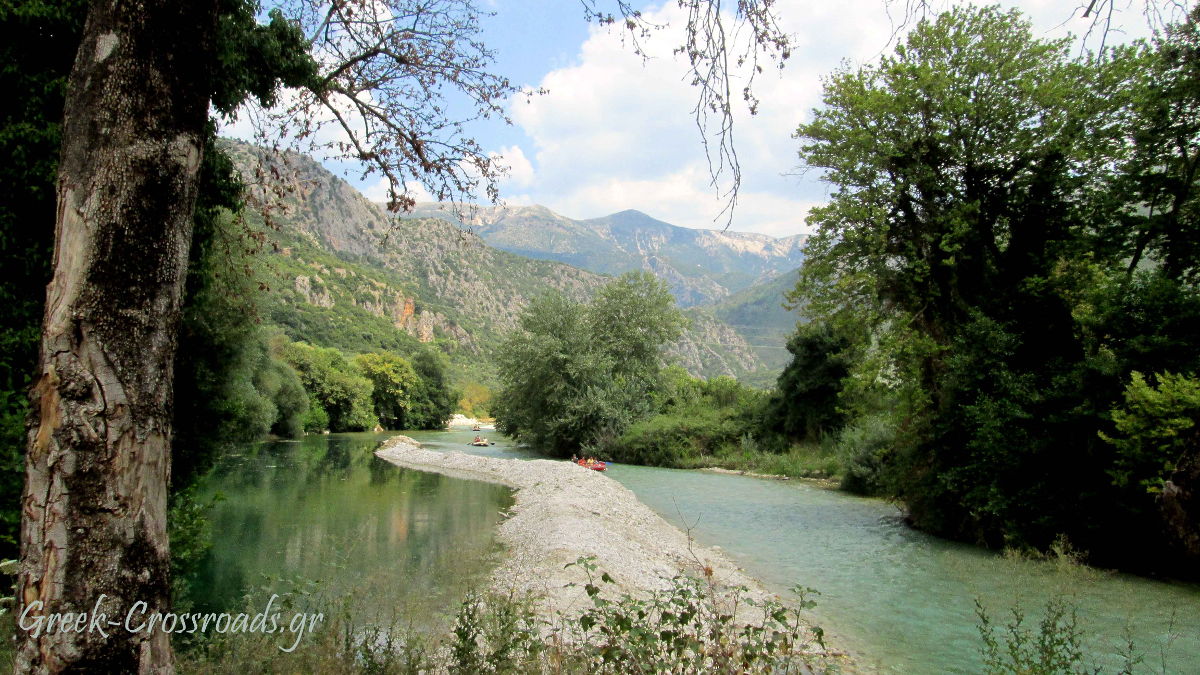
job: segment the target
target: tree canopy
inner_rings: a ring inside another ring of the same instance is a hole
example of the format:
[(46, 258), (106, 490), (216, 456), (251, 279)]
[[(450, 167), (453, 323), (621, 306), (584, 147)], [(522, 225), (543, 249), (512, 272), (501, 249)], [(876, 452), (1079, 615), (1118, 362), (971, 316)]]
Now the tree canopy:
[[(849, 415), (842, 435), (890, 436), (886, 451), (869, 450), (869, 483), (905, 501), (916, 524), (940, 533), (988, 544), (1045, 547), (1062, 534), (1102, 558), (1131, 565), (1130, 541), (1157, 551), (1165, 545), (1152, 501), (1122, 491), (1111, 476), (1120, 461), (1100, 435), (1133, 370), (1196, 373), (1195, 190), (1200, 141), (1196, 126), (1195, 11), (1190, 21), (1167, 32), (1157, 42), (1109, 50), (1099, 59), (1071, 56), (1067, 42), (1038, 40), (1020, 14), (995, 8), (959, 7), (916, 26), (904, 42), (876, 63), (835, 73), (825, 84), (824, 106), (797, 130), (803, 163), (822, 170), (834, 191), (828, 205), (812, 210), (809, 222), (818, 228), (792, 299), (816, 325), (801, 332), (838, 334), (852, 339), (839, 353), (850, 359), (838, 403)], [(783, 395), (804, 384), (781, 379)]]
[(562, 456), (609, 441), (620, 435), (629, 424), (652, 411), (652, 394), (658, 389), (664, 346), (678, 338), (686, 324), (664, 282), (645, 272), (630, 272), (607, 284), (590, 304), (579, 304), (557, 294), (534, 299), (519, 317), (519, 326), (502, 345), (497, 358), (501, 387), (492, 405), (499, 429), (550, 454)]

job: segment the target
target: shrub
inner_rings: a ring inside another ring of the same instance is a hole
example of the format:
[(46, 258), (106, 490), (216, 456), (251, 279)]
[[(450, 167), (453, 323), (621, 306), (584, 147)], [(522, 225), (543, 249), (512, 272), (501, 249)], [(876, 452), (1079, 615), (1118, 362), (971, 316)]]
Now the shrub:
[(891, 419), (881, 414), (862, 416), (843, 429), (836, 442), (836, 452), (843, 470), (842, 489), (862, 494), (878, 494), (883, 492), (884, 466), (896, 440), (895, 426)]

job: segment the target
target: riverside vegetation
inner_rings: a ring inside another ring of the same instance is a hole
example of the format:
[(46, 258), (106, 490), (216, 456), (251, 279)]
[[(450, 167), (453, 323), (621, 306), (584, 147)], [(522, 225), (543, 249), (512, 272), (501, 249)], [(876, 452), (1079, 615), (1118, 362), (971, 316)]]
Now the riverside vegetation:
[[(605, 588), (612, 580), (588, 557), (571, 564), (579, 570), (579, 581), (593, 605), (576, 615), (538, 616), (530, 598), (470, 591), (444, 634), (422, 634), (405, 628), (401, 621), (386, 625), (360, 625), (349, 612), (331, 618), (331, 626), (290, 654), (281, 653), (273, 636), (251, 634), (213, 639), (180, 660), (179, 672), (220, 673), (247, 671), (402, 673), (436, 672), (459, 673), (593, 673), (754, 672), (793, 673), (826, 672), (836, 663), (824, 657), (821, 632), (812, 632), (801, 617), (813, 605), (811, 589), (797, 589), (798, 601), (788, 606), (773, 601), (757, 604), (740, 596), (743, 589), (718, 590), (701, 572), (674, 578), (668, 588), (645, 597), (615, 596)], [(758, 618), (745, 625), (734, 622), (733, 615), (748, 601)], [(290, 608), (294, 598), (287, 598), (284, 605)]]
[(1152, 41), (1075, 57), (1067, 42), (1037, 40), (1019, 13), (965, 6), (924, 22), (879, 63), (836, 73), (825, 84), (825, 106), (797, 131), (804, 163), (823, 170), (836, 191), (809, 219), (816, 231), (791, 300), (803, 318), (788, 346), (793, 357), (771, 393), (756, 392), (727, 379), (700, 381), (665, 366), (656, 348), (677, 331), (678, 313), (651, 279), (618, 283), (588, 305), (551, 297), (529, 305), (501, 354), (498, 423), (515, 436), (558, 457), (577, 451), (615, 460), (676, 467), (715, 465), (789, 474), (836, 476), (846, 489), (896, 499), (920, 529), (994, 548), (1043, 551), (1065, 538), (1093, 564), (1193, 577), (1200, 559), (1200, 407), (1196, 375), (1200, 360), (1200, 196), (1200, 8)]
[[(1101, 564), (1172, 574), (1195, 573), (1200, 456), (1199, 294), (1200, 208), (1195, 189), (1200, 156), (1200, 11), (1150, 42), (1074, 59), (1065, 44), (1035, 40), (1019, 15), (972, 7), (922, 23), (895, 52), (874, 65), (835, 74), (826, 85), (826, 106), (797, 131), (804, 163), (824, 169), (836, 192), (811, 220), (818, 230), (792, 299), (806, 319), (787, 346), (793, 358), (771, 393), (754, 390), (728, 378), (699, 379), (666, 365), (659, 353), (686, 323), (660, 282), (640, 273), (622, 277), (587, 301), (549, 294), (529, 305), (498, 357), (499, 394), (491, 405), (501, 427), (534, 447), (563, 457), (574, 451), (659, 466), (728, 466), (775, 474), (836, 476), (847, 489), (886, 496), (906, 504), (917, 527), (992, 547), (1043, 550), (1065, 537)], [(176, 395), (172, 536), (178, 579), (203, 546), (204, 512), (187, 491), (225, 444), (273, 433), (439, 425), (457, 404), (442, 355), (365, 315), (337, 327), (271, 307), (266, 317), (279, 328), (244, 320), (259, 314), (255, 255), (269, 235), (245, 223), (242, 186), (210, 132), (188, 276)], [(28, 106), (5, 118), (0, 141), (26, 149), (0, 175), (15, 199), (0, 206), (3, 253), (0, 418), (4, 464), (0, 544), (14, 554), (28, 375), (35, 360), (40, 288), (50, 261), (50, 232), (19, 225), (52, 216), (55, 161), (65, 77), (82, 27), (83, 3), (31, 4), (28, 13), (4, 19), (5, 80)], [(311, 655), (362, 665), (385, 657), (347, 619), (342, 643)], [(465, 621), (513, 627), (521, 603), (485, 619), (471, 599)], [(287, 49), (298, 37), (277, 25), (249, 36)], [(1046, 631), (1050, 642), (1072, 630), (1057, 613)], [(227, 97), (274, 96), (235, 81)], [(24, 49), (29, 35), (51, 41), (57, 49)], [(490, 393), (476, 381), (471, 400), (483, 406)], [(31, 64), (23, 54), (56, 54), (54, 61)], [(473, 648), (491, 643), (475, 623)], [(221, 646), (200, 656), (221, 664)], [(25, 31), (30, 20), (50, 30)]]

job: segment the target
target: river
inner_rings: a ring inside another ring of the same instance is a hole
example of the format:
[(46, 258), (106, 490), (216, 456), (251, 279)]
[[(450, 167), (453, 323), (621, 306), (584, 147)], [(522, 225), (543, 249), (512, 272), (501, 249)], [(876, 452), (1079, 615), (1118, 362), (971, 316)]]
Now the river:
[(816, 620), (834, 636), (834, 643), (848, 647), (864, 663), (892, 673), (979, 672), (982, 666), (974, 601), (979, 598), (997, 626), (1011, 620), (1010, 608), (1020, 605), (1030, 617), (1025, 624), (1035, 628), (1048, 601), (1060, 597), (1078, 609), (1078, 627), (1085, 636), (1085, 663), (1101, 667), (1103, 672), (1119, 672), (1124, 664), (1119, 653), (1129, 635), (1145, 661), (1135, 672), (1200, 673), (1200, 588), (1051, 562), (1014, 559), (920, 533), (902, 524), (897, 508), (879, 500), (860, 498), (797, 481), (776, 481), (700, 472), (617, 465), (608, 473), (631, 489), (645, 503), (678, 526), (691, 527), (700, 544), (719, 545), (749, 572), (781, 594), (797, 583), (819, 590)]
[[(702, 472), (615, 465), (607, 472), (669, 521), (691, 530), (700, 544), (720, 546), (745, 569), (781, 594), (797, 583), (820, 591), (813, 615), (839, 646), (849, 647), (860, 663), (893, 673), (978, 672), (981, 666), (974, 602), (978, 597), (1001, 626), (1017, 602), (1027, 610), (1034, 628), (1046, 601), (1060, 596), (1077, 608), (1079, 628), (1085, 635), (1086, 661), (1114, 673), (1122, 666), (1117, 653), (1128, 634), (1146, 660), (1134, 672), (1195, 673), (1200, 662), (1200, 588), (1052, 563), (1013, 559), (931, 537), (904, 527), (896, 507), (795, 481), (774, 481)], [(469, 583), (478, 583), (493, 545), (492, 532), (511, 498), (505, 488), (398, 469), (369, 455), (382, 436), (358, 434), (306, 438), (302, 443), (259, 444), (223, 467), (208, 489), (226, 494), (214, 515), (217, 540), (204, 581), (224, 603), (241, 596), (262, 574), (295, 575), (347, 590), (387, 580), (386, 588), (368, 599), (374, 607), (408, 606), (413, 613), (452, 606)], [(503, 457), (532, 457), (494, 432), (483, 433), (497, 443), (485, 448), (468, 447), (473, 432), (410, 432), (427, 447)]]
[(214, 544), (192, 586), (200, 609), (207, 611), (241, 610), (247, 604), (260, 609), (274, 591), (291, 591), (309, 596), (326, 613), (348, 609), (364, 620), (425, 631), (441, 627), (469, 587), (482, 584), (495, 557), (495, 532), (503, 511), (512, 505), (511, 490), (495, 485), (402, 469), (372, 455), (382, 440), (393, 434), (360, 434), (311, 435), (299, 441), (275, 441), (249, 445), (243, 452), (225, 458), (203, 487), (202, 498), (221, 495), (211, 514)]

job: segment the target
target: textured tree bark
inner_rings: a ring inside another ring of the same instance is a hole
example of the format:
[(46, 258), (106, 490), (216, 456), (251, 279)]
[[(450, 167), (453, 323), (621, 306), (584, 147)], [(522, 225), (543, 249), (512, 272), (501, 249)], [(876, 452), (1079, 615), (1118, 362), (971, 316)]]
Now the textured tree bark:
[[(16, 671), (169, 672), (173, 670), (168, 634), (142, 626), (153, 613), (170, 611), (170, 588), (166, 519), (171, 435), (172, 373), (210, 90), (207, 75), (216, 20), (216, 0), (93, 1), (69, 84), (60, 161), (53, 279), (48, 286), (39, 375), (33, 388), (22, 521)], [(50, 631), (49, 617), (88, 612), (89, 620)]]

